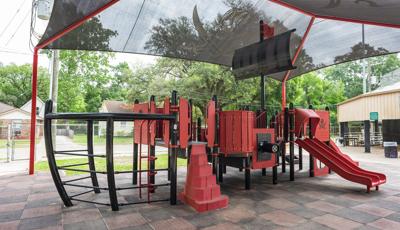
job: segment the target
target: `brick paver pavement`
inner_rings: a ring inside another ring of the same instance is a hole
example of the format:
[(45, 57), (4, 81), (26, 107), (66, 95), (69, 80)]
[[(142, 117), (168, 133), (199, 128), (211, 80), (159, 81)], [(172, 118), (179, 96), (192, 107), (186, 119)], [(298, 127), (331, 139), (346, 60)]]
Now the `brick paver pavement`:
[[(224, 178), (224, 182), (221, 187), (222, 193), (229, 196), (230, 202), (228, 208), (200, 214), (182, 203), (172, 207), (167, 203), (156, 203), (131, 206), (123, 206), (119, 212), (112, 212), (109, 207), (91, 204), (75, 202), (73, 207), (65, 208), (57, 194), (49, 173), (40, 173), (34, 176), (21, 175), (17, 176), (0, 177), (0, 230), (25, 229), (148, 229), (226, 229), (230, 230), (243, 229), (400, 229), (400, 169), (398, 160), (394, 160), (394, 164), (365, 162), (360, 159), (361, 164), (364, 168), (385, 173), (388, 178), (388, 183), (380, 187), (380, 191), (373, 191), (367, 195), (365, 187), (345, 180), (334, 174), (323, 177), (309, 178), (307, 171), (297, 172), (295, 182), (290, 182), (287, 173), (279, 176), (279, 184), (272, 186), (270, 170), (266, 177), (262, 177), (260, 171), (252, 171), (252, 190), (248, 191), (244, 190), (243, 172), (230, 168)], [(119, 200), (126, 202), (138, 201), (137, 191), (125, 190), (119, 193)], [(108, 193), (105, 191), (98, 195), (88, 194), (81, 198), (108, 201)], [(129, 175), (119, 175), (115, 178), (120, 185), (129, 185), (130, 180)], [(154, 196), (160, 198), (169, 196), (168, 188), (159, 188)], [(179, 186), (181, 191), (184, 184), (185, 176), (185, 169), (179, 169)], [(160, 183), (166, 180), (166, 174), (161, 173), (155, 178)], [(81, 191), (77, 188), (68, 188), (70, 195)], [(101, 184), (106, 185), (106, 178), (100, 176), (99, 180)]]

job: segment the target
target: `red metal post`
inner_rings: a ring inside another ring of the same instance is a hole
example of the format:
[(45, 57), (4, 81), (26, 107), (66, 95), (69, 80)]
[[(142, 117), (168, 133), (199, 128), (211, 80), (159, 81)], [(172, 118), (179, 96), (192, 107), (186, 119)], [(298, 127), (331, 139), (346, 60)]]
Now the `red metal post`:
[(36, 48), (34, 49), (33, 64), (32, 75), (31, 84), (32, 84), (31, 88), (32, 92), (31, 109), (31, 124), (30, 147), (29, 174), (32, 175), (34, 174), (35, 151), (36, 121), (36, 112), (37, 90), (37, 83), (38, 61), (38, 49)]
[[(308, 36), (313, 24), (315, 20), (315, 16), (311, 17), (311, 18), (307, 28), (299, 45), (292, 59), (292, 64), (294, 65), (297, 60), (297, 59), (300, 54), (306, 40)], [(286, 82), (291, 72), (290, 70), (288, 71), (287, 71), (282, 82), (282, 112), (286, 106)]]
[(76, 22), (72, 24), (63, 30), (47, 40), (36, 46), (34, 50), (33, 62), (32, 73), (32, 96), (31, 119), (30, 142), (30, 149), (29, 170), (29, 174), (32, 175), (34, 174), (35, 150), (36, 123), (36, 110), (37, 88), (37, 81), (38, 59), (38, 54), (39, 50), (45, 47), (51, 43), (62, 37), (66, 34), (75, 29), (91, 18), (118, 2), (120, 0), (113, 0)]

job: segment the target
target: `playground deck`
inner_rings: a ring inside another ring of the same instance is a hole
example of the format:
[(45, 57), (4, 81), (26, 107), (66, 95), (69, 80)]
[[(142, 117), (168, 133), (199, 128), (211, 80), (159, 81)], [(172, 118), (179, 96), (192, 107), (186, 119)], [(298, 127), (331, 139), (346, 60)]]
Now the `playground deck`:
[[(355, 153), (351, 155), (366, 169), (381, 172), (387, 174), (388, 182), (382, 186), (379, 192), (365, 193), (365, 187), (345, 180), (334, 174), (323, 177), (309, 178), (307, 170), (303, 173), (296, 173), (296, 181), (290, 182), (287, 172), (285, 176), (279, 175), (279, 184), (271, 185), (271, 171), (267, 172), (267, 178), (263, 178), (260, 172), (254, 170), (252, 189), (247, 191), (242, 188), (243, 176), (237, 169), (229, 168), (221, 188), (224, 194), (229, 195), (230, 203), (228, 208), (201, 214), (196, 213), (191, 207), (181, 203), (171, 207), (168, 202), (147, 204), (122, 207), (120, 211), (114, 212), (108, 207), (76, 202), (74, 207), (64, 208), (53, 183), (50, 174), (43, 173), (33, 176), (0, 177), (0, 229), (134, 229), (194, 229), (198, 228), (215, 229), (280, 229), (284, 228), (309, 229), (400, 229), (400, 169), (396, 166), (397, 160), (390, 161), (385, 159), (372, 164), (369, 159), (371, 155)], [(131, 190), (120, 191), (120, 198), (129, 201), (138, 197)], [(178, 178), (179, 192), (183, 188), (186, 170), (182, 167), (178, 172)], [(118, 181), (122, 183), (129, 183), (131, 179), (122, 175)], [(160, 173), (156, 180), (166, 180), (166, 174)], [(159, 196), (168, 195), (168, 190), (164, 194), (161, 189), (155, 194)], [(104, 193), (104, 199), (101, 194), (97, 200), (108, 199), (108, 194)]]

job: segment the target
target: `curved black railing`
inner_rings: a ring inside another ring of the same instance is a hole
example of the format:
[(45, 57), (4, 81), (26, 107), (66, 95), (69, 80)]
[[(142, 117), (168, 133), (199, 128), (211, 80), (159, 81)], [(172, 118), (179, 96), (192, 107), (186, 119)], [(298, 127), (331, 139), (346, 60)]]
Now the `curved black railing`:
[[(50, 171), (57, 190), (66, 207), (72, 206), (72, 200), (91, 203), (111, 206), (114, 211), (118, 211), (120, 206), (161, 201), (170, 201), (171, 205), (175, 205), (177, 197), (177, 133), (176, 126), (177, 118), (176, 114), (169, 115), (165, 114), (124, 113), (52, 113), (52, 101), (48, 100), (45, 105), (44, 130), (45, 144)], [(164, 169), (155, 169), (123, 171), (114, 171), (113, 145), (114, 129), (114, 121), (134, 121), (136, 120), (145, 120), (149, 121), (156, 120), (165, 120), (171, 122), (171, 138), (170, 149), (168, 158), (169, 160), (168, 168)], [(136, 189), (143, 188), (143, 185), (126, 187), (116, 187), (115, 178), (115, 174), (129, 173), (134, 175), (140, 172), (156, 172), (159, 171), (167, 171), (170, 176), (170, 183), (151, 185), (155, 187), (170, 186), (170, 199), (139, 201), (140, 202), (118, 203), (117, 190)], [(80, 150), (60, 151), (55, 151), (53, 146), (52, 125), (52, 121), (57, 119), (68, 120), (79, 120), (87, 122), (87, 149)], [(94, 154), (93, 147), (93, 121), (106, 121), (106, 155), (101, 155)], [(58, 166), (54, 155), (87, 156), (89, 162), (81, 164), (68, 165)], [(109, 192), (110, 203), (102, 203), (76, 198), (89, 192), (100, 193), (102, 189)], [(63, 181), (62, 180), (58, 170), (66, 170), (89, 173), (89, 176)], [(94, 157), (106, 158), (106, 171), (96, 171)], [(90, 189), (90, 190), (72, 195), (68, 195), (65, 186), (70, 186)], [(97, 174), (107, 174), (107, 187), (100, 187), (97, 178)], [(92, 185), (77, 184), (73, 182), (91, 178)], [(88, 165), (88, 170), (74, 168), (74, 166)]]

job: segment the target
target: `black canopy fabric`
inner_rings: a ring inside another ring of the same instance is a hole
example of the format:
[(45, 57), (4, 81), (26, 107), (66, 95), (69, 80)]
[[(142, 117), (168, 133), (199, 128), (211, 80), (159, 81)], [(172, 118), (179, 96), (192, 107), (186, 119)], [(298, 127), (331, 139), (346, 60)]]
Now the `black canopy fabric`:
[(319, 17), (343, 20), (347, 20), (363, 22), (378, 25), (383, 25), (400, 28), (400, 19), (399, 15), (400, 9), (400, 1), (396, 0), (273, 0), (274, 2), (286, 4), (288, 6)]
[[(45, 48), (58, 49), (110, 51), (154, 55), (208, 62), (231, 67), (234, 51), (259, 41), (259, 21), (262, 20), (275, 28), (275, 34), (280, 34), (293, 29), (297, 29), (291, 38), (290, 52), (293, 56), (300, 43), (312, 16), (267, 0), (176, 0), (172, 1), (162, 0), (121, 0), (81, 26), (50, 44)], [(305, 43), (295, 64), (298, 68), (290, 73), (289, 79), (307, 72), (330, 65), (372, 56), (400, 52), (400, 29), (390, 28), (371, 25), (365, 25), (365, 44), (362, 43), (362, 24), (320, 19), (316, 19)], [(55, 0), (52, 15), (44, 35), (39, 43), (43, 43), (75, 22), (112, 1), (110, 0)], [(370, 20), (377, 16), (376, 12), (366, 9), (365, 2), (383, 2), (392, 8), (399, 7), (400, 1), (346, 0), (288, 1), (289, 4), (302, 3), (299, 7), (314, 6), (309, 11), (343, 17), (357, 15), (364, 20)], [(322, 7), (320, 2), (335, 3), (338, 8), (352, 5), (352, 11), (328, 10)], [(398, 18), (386, 17), (386, 11), (392, 13), (384, 7), (379, 10), (383, 16), (377, 18), (387, 23), (397, 23)], [(278, 73), (270, 76), (278, 80), (283, 80), (284, 73)]]

